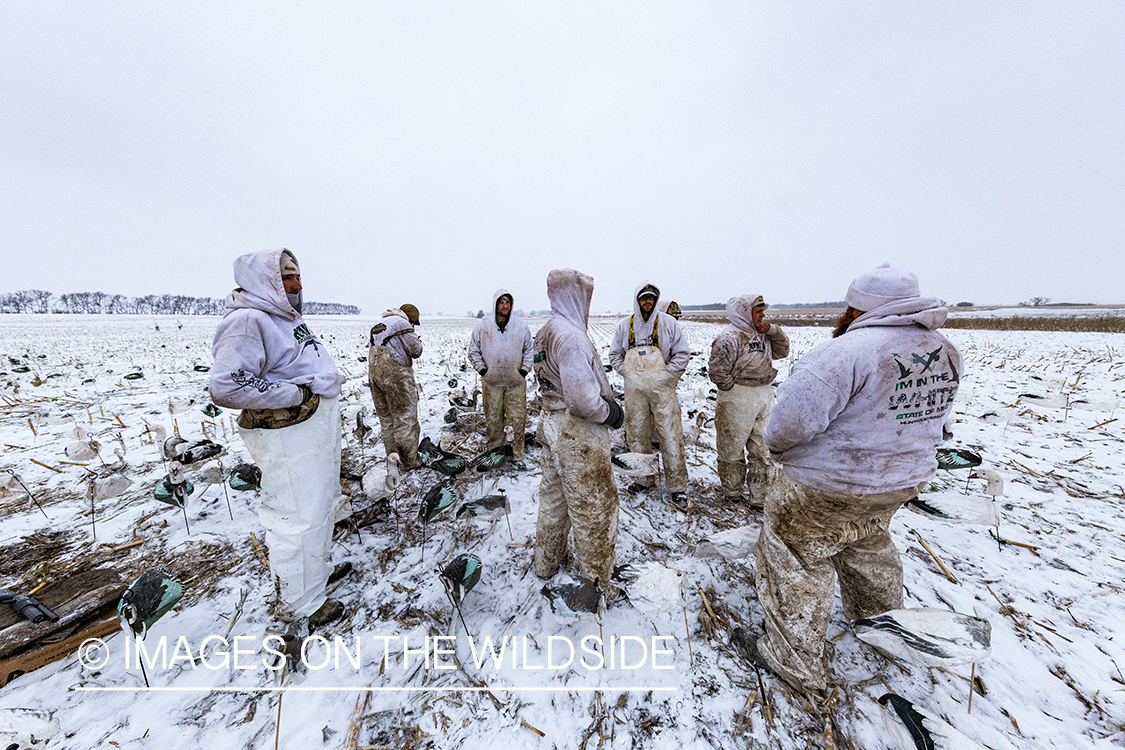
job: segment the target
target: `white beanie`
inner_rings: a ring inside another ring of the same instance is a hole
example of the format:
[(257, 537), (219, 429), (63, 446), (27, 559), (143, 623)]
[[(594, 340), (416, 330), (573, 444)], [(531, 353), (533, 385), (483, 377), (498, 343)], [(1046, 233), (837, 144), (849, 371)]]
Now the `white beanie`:
[(920, 296), (918, 281), (913, 273), (895, 268), (887, 262), (877, 268), (855, 279), (851, 284), (845, 297), (846, 303), (851, 307), (861, 311), (868, 312), (890, 302), (901, 299)]
[(292, 253), (288, 249), (283, 249), (280, 260), (281, 270), (282, 277), (293, 275), (300, 275), (300, 271), (298, 263)]

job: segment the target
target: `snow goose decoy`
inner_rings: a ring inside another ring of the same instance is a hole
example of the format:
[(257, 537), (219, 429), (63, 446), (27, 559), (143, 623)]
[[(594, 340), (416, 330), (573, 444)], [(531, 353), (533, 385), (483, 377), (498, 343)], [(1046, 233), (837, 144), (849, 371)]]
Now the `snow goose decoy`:
[(54, 711), (44, 711), (28, 708), (0, 708), (0, 746), (8, 750), (29, 750), (46, 747), (50, 740), (60, 732), (60, 723), (53, 717)]
[(915, 706), (911, 701), (892, 693), (885, 693), (878, 701), (882, 709), (885, 725), (898, 750), (980, 750), (981, 746), (970, 739), (936, 716)]
[(488, 518), (497, 518), (501, 516), (510, 514), (511, 508), (509, 500), (504, 490), (500, 490), (500, 494), (486, 496), (466, 503), (461, 506), (456, 515), (457, 518), (467, 517)]
[(481, 473), (488, 472), (500, 468), (509, 463), (513, 456), (513, 447), (509, 442), (504, 445), (486, 450), (469, 461), (468, 466), (476, 472)]
[(648, 562), (639, 566), (623, 565), (615, 569), (614, 577), (624, 585), (625, 593), (630, 603), (642, 613), (651, 614), (673, 611), (683, 606), (684, 575), (682, 571), (669, 568), (654, 562)]
[(917, 513), (947, 522), (995, 526), (999, 525), (999, 513), (995, 498), (1003, 493), (1003, 479), (995, 470), (978, 468), (970, 474), (969, 478), (981, 478), (986, 480), (985, 496), (950, 491), (923, 493), (907, 502), (906, 507)]
[(392, 453), (387, 457), (385, 467), (376, 466), (370, 469), (362, 477), (362, 489), (368, 499), (374, 501), (390, 496), (396, 491), (399, 483), (401, 462), (398, 453)]
[(98, 441), (91, 439), (82, 439), (67, 445), (64, 449), (64, 454), (70, 459), (76, 461), (85, 461), (93, 458), (97, 456), (99, 451), (100, 445)]
[(870, 618), (856, 619), (854, 626), (856, 638), (898, 659), (922, 665), (946, 667), (978, 662), (991, 654), (991, 626), (987, 620), (951, 611), (928, 608), (895, 609)]
[(614, 471), (624, 476), (631, 477), (641, 477), (657, 474), (659, 458), (658, 454), (628, 453), (621, 453), (611, 457), (611, 463)]

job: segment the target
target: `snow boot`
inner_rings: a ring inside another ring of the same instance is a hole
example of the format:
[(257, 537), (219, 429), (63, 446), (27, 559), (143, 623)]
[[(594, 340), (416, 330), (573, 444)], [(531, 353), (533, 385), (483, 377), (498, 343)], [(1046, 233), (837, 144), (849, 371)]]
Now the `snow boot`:
[(332, 599), (326, 599), (319, 609), (310, 616), (308, 621), (310, 628), (318, 628), (340, 618), (344, 612), (344, 607), (340, 602)]

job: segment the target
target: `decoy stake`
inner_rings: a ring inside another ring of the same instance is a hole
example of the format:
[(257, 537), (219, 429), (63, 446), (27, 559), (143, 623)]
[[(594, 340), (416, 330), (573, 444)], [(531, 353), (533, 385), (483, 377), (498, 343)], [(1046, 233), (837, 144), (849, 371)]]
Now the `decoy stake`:
[(975, 662), (972, 663), (971, 675), (969, 683), (968, 713), (971, 714), (975, 677)]
[(229, 515), (231, 520), (233, 521), (233, 513), (229, 497), (229, 493), (227, 487), (227, 481), (225, 468), (221, 460), (217, 463), (219, 464), (221, 481), (223, 488)]

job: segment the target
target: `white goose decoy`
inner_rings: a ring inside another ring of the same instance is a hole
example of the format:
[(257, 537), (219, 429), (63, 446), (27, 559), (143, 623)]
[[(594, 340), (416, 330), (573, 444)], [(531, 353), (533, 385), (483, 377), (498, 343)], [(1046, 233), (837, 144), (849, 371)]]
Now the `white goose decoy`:
[(1004, 484), (1002, 477), (992, 469), (979, 468), (970, 473), (969, 478), (980, 478), (986, 481), (985, 496), (951, 491), (924, 493), (906, 503), (906, 507), (919, 514), (948, 522), (995, 526), (999, 524), (999, 510), (995, 501), (996, 497), (1003, 494)]
[(970, 474), (970, 478), (981, 478), (986, 480), (985, 494), (989, 495), (995, 502), (996, 497), (1002, 495), (1004, 491), (1004, 485), (1003, 478), (996, 471), (986, 468), (979, 468)]
[(981, 746), (938, 717), (914, 705), (911, 701), (892, 693), (887, 693), (878, 699), (883, 710), (884, 722), (888, 733), (899, 750), (980, 750)]
[(399, 482), (401, 462), (398, 453), (391, 453), (387, 458), (385, 467), (377, 466), (370, 469), (362, 476), (362, 489), (369, 500), (375, 501), (392, 495), (396, 490)]
[(154, 445), (157, 444), (163, 445), (167, 438), (167, 428), (161, 424), (146, 424), (145, 434), (147, 434)]
[(659, 458), (658, 454), (622, 453), (612, 457), (611, 462), (613, 470), (624, 476), (633, 477), (641, 477), (657, 474)]
[(667, 567), (655, 562), (648, 562), (636, 567), (626, 565), (614, 573), (624, 584), (625, 591), (630, 603), (639, 611), (648, 615), (679, 610), (683, 605), (684, 575), (682, 571)]
[(481, 388), (475, 388), (469, 396), (467, 390), (464, 386), (456, 392), (451, 394), (449, 400), (450, 405), (454, 407), (462, 413), (479, 411), (478, 406), (478, 399), (481, 394)]
[(50, 740), (60, 732), (60, 724), (53, 716), (54, 712), (28, 708), (0, 708), (0, 747), (19, 750), (46, 747)]
[(86, 440), (81, 440), (68, 444), (64, 449), (64, 454), (69, 458), (78, 461), (84, 461), (97, 457), (100, 445), (96, 440), (90, 439)]
[(862, 618), (855, 621), (854, 630), (858, 639), (898, 659), (921, 665), (947, 667), (978, 662), (991, 654), (991, 626), (987, 620), (965, 614), (933, 608), (908, 608), (888, 611), (870, 618)]

